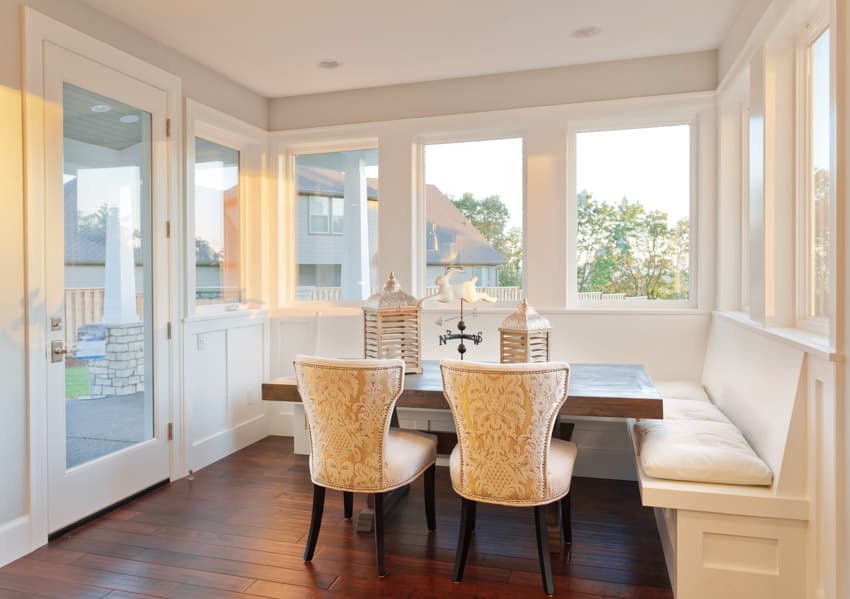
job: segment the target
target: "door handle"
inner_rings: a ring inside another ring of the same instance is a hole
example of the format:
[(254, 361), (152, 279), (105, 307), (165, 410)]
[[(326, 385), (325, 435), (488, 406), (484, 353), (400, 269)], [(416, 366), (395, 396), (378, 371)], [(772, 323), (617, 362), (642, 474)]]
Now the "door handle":
[(69, 355), (73, 356), (77, 354), (79, 350), (76, 346), (68, 347), (65, 346), (63, 341), (59, 340), (51, 341), (51, 362), (62, 362), (65, 355)]

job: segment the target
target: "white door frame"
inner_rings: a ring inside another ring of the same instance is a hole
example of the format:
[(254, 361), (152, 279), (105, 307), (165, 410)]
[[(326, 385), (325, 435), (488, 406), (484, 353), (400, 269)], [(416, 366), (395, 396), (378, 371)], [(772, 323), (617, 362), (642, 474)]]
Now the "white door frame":
[[(24, 113), (26, 226), (27, 363), (29, 510), (28, 508), (30, 551), (46, 543), (48, 535), (47, 394), (46, 390), (48, 350), (48, 313), (44, 295), (47, 279), (45, 248), (46, 197), (45, 188), (45, 131), (48, 121), (46, 113), (55, 109), (44, 101), (44, 47), (49, 43), (119, 71), (164, 91), (167, 95), (167, 114), (171, 124), (171, 134), (167, 142), (167, 207), (168, 218), (174, 231), (180, 231), (179, 221), (181, 130), (181, 83), (179, 78), (27, 7), (23, 7), (24, 35)], [(179, 305), (179, 246), (165, 237), (167, 222), (151, 223), (157, 251), (167, 254), (169, 292), (167, 321), (175, 322)], [(182, 409), (179, 387), (179, 361), (180, 339), (176, 334), (169, 346), (169, 407), (175, 432), (183, 430), (180, 421)], [(172, 480), (183, 476), (182, 440), (176, 434), (171, 447), (170, 475)]]

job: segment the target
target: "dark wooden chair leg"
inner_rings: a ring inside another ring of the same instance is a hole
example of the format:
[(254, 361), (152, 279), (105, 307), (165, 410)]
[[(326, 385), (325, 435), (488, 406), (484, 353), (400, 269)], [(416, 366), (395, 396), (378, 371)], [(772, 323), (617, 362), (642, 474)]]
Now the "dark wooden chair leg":
[(313, 501), (311, 521), (306, 548), (304, 554), (304, 561), (311, 561), (313, 557), (320, 530), (324, 504), (325, 494), (325, 487), (313, 484)]
[(436, 465), (432, 464), (424, 473), (425, 497), (425, 507), (428, 530), (433, 532), (436, 528), (435, 501), (435, 471)]
[(561, 523), (561, 538), (562, 544), (572, 544), (571, 512), (571, 494), (567, 493), (560, 501)]
[(384, 561), (384, 507), (383, 503), (384, 493), (374, 493), (375, 524), (374, 529), (375, 534), (377, 567), (378, 575), (381, 578), (385, 577), (386, 573)]
[(343, 492), (344, 508), (344, 518), (347, 520), (351, 520), (353, 512), (353, 492)]
[(469, 549), (471, 534), (474, 526), (476, 507), (476, 502), (462, 498), (462, 505), (461, 518), (459, 530), (459, 537), (453, 578), (453, 582), (461, 582), (462, 580)]
[(534, 506), (534, 514), (538, 553), (544, 590), (546, 594), (550, 596), (554, 594), (554, 588), (549, 551), (549, 545), (547, 520), (548, 506)]

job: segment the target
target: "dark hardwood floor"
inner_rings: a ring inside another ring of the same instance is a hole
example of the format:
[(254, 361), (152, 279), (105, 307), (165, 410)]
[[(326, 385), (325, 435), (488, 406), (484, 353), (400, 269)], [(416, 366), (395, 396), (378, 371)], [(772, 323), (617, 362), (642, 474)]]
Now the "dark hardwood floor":
[[(309, 523), (312, 493), (306, 457), (293, 455), (291, 438), (270, 437), (198, 472), (192, 482), (184, 479), (162, 488), (80, 528), (0, 570), (0, 599), (25, 597), (139, 599), (154, 597), (180, 599), (343, 597), (445, 597), (507, 598), (544, 596), (538, 568), (532, 510), (481, 505), (463, 583), (450, 582), (460, 513), (460, 499), (452, 492), (447, 468), (437, 468), (437, 530), (430, 535), (427, 531), (421, 478), (386, 520), (386, 579), (375, 576), (373, 536), (354, 532), (354, 523), (343, 519), (342, 493), (328, 491), (322, 528), (313, 562), (306, 565), (301, 558)], [(638, 599), (673, 599), (651, 510), (641, 507), (636, 483), (579, 478), (573, 481), (573, 545), (569, 561), (552, 554), (557, 597), (579, 599), (610, 597)], [(365, 504), (365, 496), (355, 495), (355, 512)]]

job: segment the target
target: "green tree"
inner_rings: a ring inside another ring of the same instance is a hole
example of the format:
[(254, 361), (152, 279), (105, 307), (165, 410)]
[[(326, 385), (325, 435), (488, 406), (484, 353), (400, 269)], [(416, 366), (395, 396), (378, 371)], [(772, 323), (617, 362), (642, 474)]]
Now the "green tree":
[(670, 227), (666, 213), (658, 211), (647, 212), (641, 203), (623, 198), (617, 205), (595, 201), (591, 193), (583, 191), (578, 195), (577, 214), (578, 235), (577, 240), (577, 279), (579, 292), (622, 293), (630, 297), (644, 296), (651, 299), (674, 299), (687, 297), (688, 283), (689, 226), (687, 218)]
[(499, 268), (499, 286), (520, 286), (522, 278), (522, 230), (515, 227), (507, 229), (510, 218), (510, 213), (507, 207), (498, 195), (491, 195), (479, 200), (474, 197), (472, 193), (466, 192), (458, 199), (450, 198), (455, 207), (462, 212), (467, 219), (505, 259), (506, 263)]

